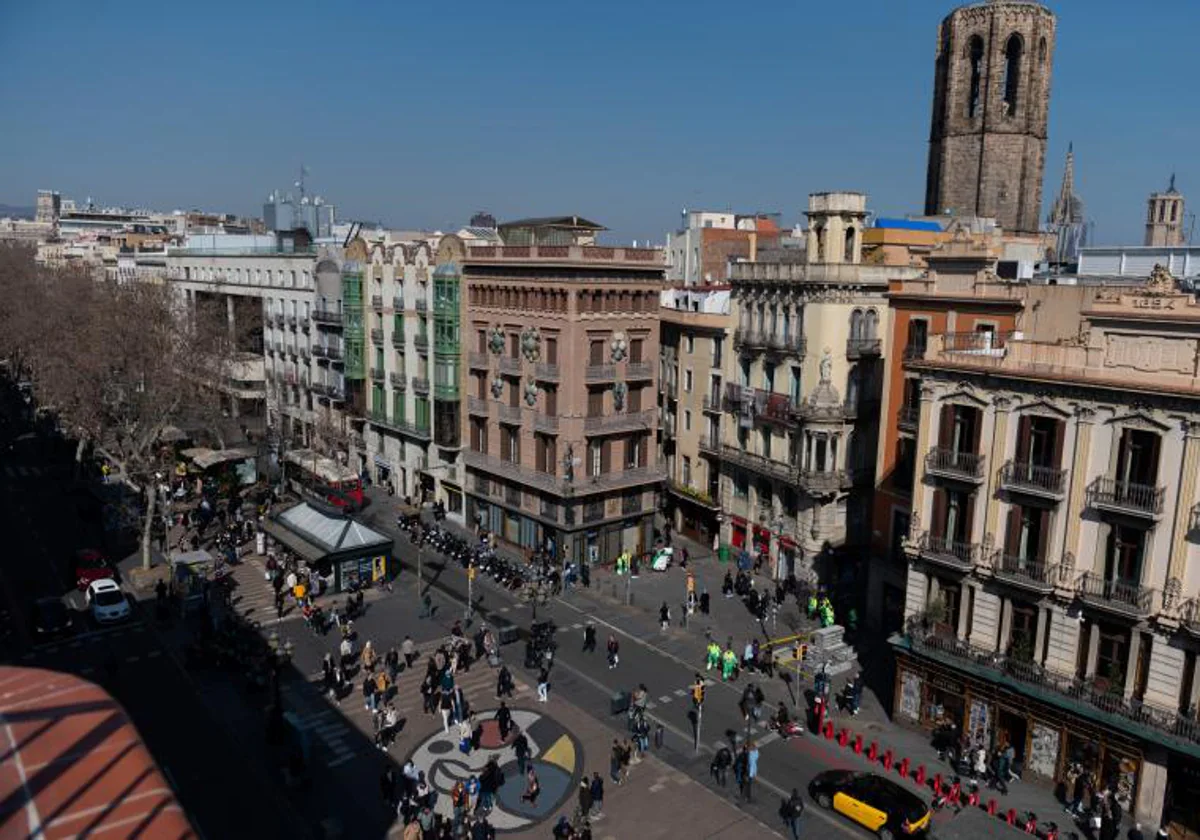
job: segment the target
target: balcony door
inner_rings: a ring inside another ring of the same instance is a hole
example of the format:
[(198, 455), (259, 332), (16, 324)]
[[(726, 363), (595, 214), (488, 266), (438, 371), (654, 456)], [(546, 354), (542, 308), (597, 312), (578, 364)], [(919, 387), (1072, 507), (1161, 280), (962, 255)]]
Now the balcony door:
[(1149, 431), (1134, 429), (1124, 429), (1121, 435), (1118, 450), (1116, 468), (1117, 481), (1154, 487), (1157, 480), (1157, 471), (1160, 447), (1160, 439), (1158, 435)]
[(959, 543), (969, 543), (974, 509), (974, 494), (945, 488), (937, 488), (934, 493), (932, 535), (936, 538)]
[(964, 454), (974, 454), (978, 452), (982, 424), (979, 410), (971, 407), (948, 404), (942, 405), (939, 433), (939, 444), (941, 448), (951, 451), (957, 456)]
[(1110, 529), (1107, 539), (1105, 566), (1105, 580), (1137, 586), (1141, 584), (1142, 572), (1142, 563), (1146, 547), (1147, 532), (1142, 529), (1114, 523)]
[(1044, 561), (1049, 535), (1049, 525), (1050, 511), (1044, 508), (1014, 505), (1009, 511), (1007, 524), (1005, 553), (1011, 557), (1019, 559), (1022, 563), (1040, 563)]
[(1052, 418), (1034, 415), (1022, 415), (1018, 423), (1016, 460), (1018, 464), (1053, 469), (1060, 469), (1066, 423)]

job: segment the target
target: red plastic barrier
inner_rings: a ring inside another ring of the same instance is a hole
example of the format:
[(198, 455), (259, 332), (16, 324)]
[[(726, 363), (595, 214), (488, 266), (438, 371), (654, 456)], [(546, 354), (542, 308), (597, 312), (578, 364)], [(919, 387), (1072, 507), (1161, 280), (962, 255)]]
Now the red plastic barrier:
[(842, 747), (846, 747), (848, 743), (849, 739), (849, 732), (846, 728), (842, 728), (838, 736), (838, 745)]
[(904, 757), (900, 762), (898, 767), (898, 771), (901, 776), (906, 779), (909, 777), (910, 765), (910, 761), (908, 757)]
[(828, 721), (825, 725), (825, 736), (827, 740), (833, 740), (835, 734), (834, 725), (832, 721)]
[(990, 798), (988, 802), (987, 811), (990, 816), (995, 816), (997, 812), (997, 802), (994, 798)]
[(873, 762), (878, 759), (878, 742), (872, 741), (869, 748), (867, 756), (869, 761)]
[(920, 786), (924, 786), (926, 782), (926, 767), (921, 763), (917, 768), (916, 775), (916, 783)]
[(1010, 808), (1007, 813), (1006, 821), (1010, 826), (1015, 826), (1017, 817), (1016, 811), (1014, 808)]
[(943, 785), (942, 775), (939, 773), (935, 774), (933, 782), (933, 787), (934, 793), (940, 795), (942, 791)]
[(894, 759), (893, 752), (889, 747), (884, 753), (882, 762), (885, 770), (887, 771), (891, 771)]
[(856, 755), (861, 755), (863, 750), (863, 739), (861, 733), (860, 735), (856, 735), (853, 748)]

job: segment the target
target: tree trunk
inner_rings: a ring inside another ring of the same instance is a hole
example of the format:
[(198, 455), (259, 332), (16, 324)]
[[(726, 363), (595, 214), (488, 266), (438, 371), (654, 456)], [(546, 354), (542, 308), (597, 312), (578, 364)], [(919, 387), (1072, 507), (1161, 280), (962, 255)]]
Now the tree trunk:
[(141, 542), (142, 565), (143, 569), (148, 570), (152, 568), (151, 543), (151, 536), (157, 501), (157, 486), (152, 475), (146, 482), (145, 486), (146, 500), (147, 505), (143, 527)]

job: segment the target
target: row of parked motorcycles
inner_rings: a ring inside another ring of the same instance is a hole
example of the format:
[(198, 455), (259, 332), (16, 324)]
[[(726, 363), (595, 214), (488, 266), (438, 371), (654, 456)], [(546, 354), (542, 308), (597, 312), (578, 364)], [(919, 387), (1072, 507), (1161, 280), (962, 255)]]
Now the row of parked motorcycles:
[(504, 588), (514, 591), (521, 589), (527, 582), (526, 572), (521, 566), (498, 555), (490, 546), (483, 544), (473, 546), (466, 540), (453, 534), (439, 525), (423, 523), (417, 514), (398, 516), (397, 526), (414, 545), (433, 549), (450, 561), (465, 569), (473, 563), (478, 573), (487, 576)]

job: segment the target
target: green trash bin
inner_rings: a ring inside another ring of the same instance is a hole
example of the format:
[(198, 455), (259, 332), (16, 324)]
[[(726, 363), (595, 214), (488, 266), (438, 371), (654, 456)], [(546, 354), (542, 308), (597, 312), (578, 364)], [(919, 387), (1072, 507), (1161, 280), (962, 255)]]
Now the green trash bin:
[(727, 544), (723, 544), (719, 546), (718, 555), (719, 563), (724, 564), (728, 564), (731, 557), (731, 546)]

